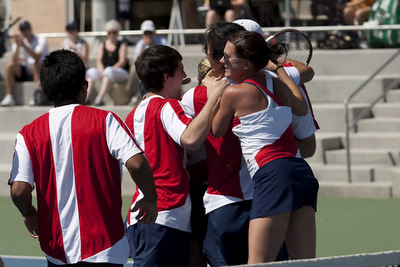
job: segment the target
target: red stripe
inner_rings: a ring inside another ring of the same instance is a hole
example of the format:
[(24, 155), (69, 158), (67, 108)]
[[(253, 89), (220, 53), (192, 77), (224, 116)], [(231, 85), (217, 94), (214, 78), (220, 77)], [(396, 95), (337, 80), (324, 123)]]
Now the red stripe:
[(259, 151), (255, 157), (255, 159), (259, 167), (261, 167), (267, 163), (275, 159), (279, 158), (288, 157), (292, 157), (296, 156), (298, 150), (295, 141), (294, 136), (290, 125), (278, 140), (277, 139), (274, 143), (266, 145)]
[(198, 115), (206, 103), (208, 99), (207, 96), (207, 88), (204, 86), (198, 86), (194, 89), (193, 100), (194, 108), (196, 116)]
[(81, 254), (82, 260), (98, 253), (112, 246), (120, 240), (124, 235), (121, 211), (122, 204), (121, 193), (120, 166), (118, 160), (112, 157), (107, 146), (105, 119), (109, 113), (108, 111), (101, 111), (83, 106), (77, 106), (73, 112), (71, 122), (71, 134), (73, 153), (76, 191), (79, 213), (86, 216), (80, 216), (81, 248)]
[[(240, 182), (240, 173), (242, 154), (239, 140), (233, 133), (231, 129), (229, 129), (223, 137), (216, 138), (210, 133), (207, 137), (205, 144), (207, 156), (208, 170), (208, 187), (207, 192), (210, 194), (230, 196), (236, 197), (242, 199), (244, 198)], [(207, 101), (207, 88), (203, 86), (196, 86), (193, 97), (194, 106), (196, 116), (202, 109)]]
[[(64, 249), (57, 202), (56, 180), (52, 152), (49, 127), (49, 114), (47, 113), (34, 121), (29, 125), (24, 127), (21, 132), (24, 137), (25, 142), (30, 155), (35, 180), (38, 206), (38, 211), (39, 239), (41, 248), (47, 255), (60, 260), (66, 263), (67, 262)], [(52, 164), (43, 164), (45, 162)]]
[(265, 87), (257, 82), (253, 80), (249, 79), (248, 79), (243, 82), (245, 82), (258, 86), (261, 90), (271, 97), (278, 105), (283, 106), (284, 106), (282, 102), (273, 94)]

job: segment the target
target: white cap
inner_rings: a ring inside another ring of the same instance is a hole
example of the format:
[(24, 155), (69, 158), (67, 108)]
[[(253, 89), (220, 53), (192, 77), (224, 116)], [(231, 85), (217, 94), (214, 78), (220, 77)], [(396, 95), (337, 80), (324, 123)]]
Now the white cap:
[(260, 25), (256, 22), (250, 19), (239, 19), (232, 22), (238, 24), (242, 26), (248, 31), (256, 32), (263, 36), (264, 36), (264, 34)]
[(140, 30), (144, 32), (144, 31), (148, 31), (155, 32), (156, 28), (153, 21), (149, 20), (144, 20), (146, 21), (143, 21), (141, 25)]

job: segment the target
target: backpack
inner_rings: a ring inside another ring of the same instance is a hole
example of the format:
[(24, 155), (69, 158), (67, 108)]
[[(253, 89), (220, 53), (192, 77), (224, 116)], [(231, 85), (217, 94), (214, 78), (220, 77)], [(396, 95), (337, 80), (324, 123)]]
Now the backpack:
[[(374, 3), (370, 12), (368, 21), (364, 24), (365, 26), (372, 25), (391, 25), (400, 23), (400, 15), (399, 0), (376, 0), (376, 2)], [(366, 31), (366, 37), (367, 41), (371, 47), (400, 47), (400, 31), (393, 29), (388, 29), (386, 30), (372, 30)]]

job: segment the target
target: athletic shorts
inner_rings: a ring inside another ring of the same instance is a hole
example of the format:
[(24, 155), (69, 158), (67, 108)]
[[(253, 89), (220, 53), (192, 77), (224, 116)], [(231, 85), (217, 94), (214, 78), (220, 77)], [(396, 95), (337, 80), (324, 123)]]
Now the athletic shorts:
[(208, 186), (206, 183), (190, 182), (190, 195), (192, 207), (191, 214), (191, 224), (192, 234), (194, 238), (199, 239), (203, 239), (205, 230), (207, 221), (205, 213), (205, 209), (203, 203), (203, 198)]
[(317, 196), (319, 184), (310, 167), (304, 159), (300, 158), (280, 158), (272, 161), (261, 167), (255, 174), (253, 178), (255, 184), (253, 200), (253, 205), (251, 211), (251, 219), (273, 215), (282, 213), (301, 208), (301, 207), (311, 205), (316, 211)]
[(145, 224), (139, 222), (127, 228), (126, 233), (130, 247), (130, 257), (134, 259), (133, 267), (140, 267), (171, 266), (182, 267), (186, 267), (189, 261), (190, 241), (190, 237), (191, 233), (154, 223), (150, 224)]
[(252, 200), (247, 200), (225, 205), (207, 214), (208, 221), (207, 226), (206, 235), (203, 242), (203, 254), (209, 262), (211, 266), (221, 266), (246, 264), (248, 259), (248, 232), (251, 206)]
[(77, 267), (123, 267), (123, 264), (119, 264), (103, 263), (99, 263), (83, 262), (79, 262), (75, 264), (57, 265), (48, 261), (47, 260), (48, 265), (46, 266), (51, 267), (66, 267), (70, 266)]
[(32, 81), (33, 81), (33, 75), (29, 73), (29, 72), (26, 66), (24, 66), (20, 65), (21, 69), (21, 76), (15, 78), (17, 82)]

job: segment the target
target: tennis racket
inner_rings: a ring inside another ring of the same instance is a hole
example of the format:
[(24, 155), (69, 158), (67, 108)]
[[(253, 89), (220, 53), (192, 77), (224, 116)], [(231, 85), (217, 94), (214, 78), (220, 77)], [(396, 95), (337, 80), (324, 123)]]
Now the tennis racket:
[(297, 30), (293, 29), (285, 29), (275, 34), (270, 36), (266, 39), (267, 43), (272, 45), (278, 42), (287, 44), (289, 48), (286, 57), (292, 59), (296, 60), (306, 65), (308, 65), (311, 60), (312, 56), (312, 45), (310, 40), (308, 36), (301, 32)]

